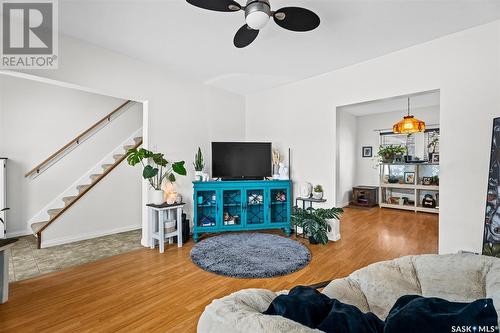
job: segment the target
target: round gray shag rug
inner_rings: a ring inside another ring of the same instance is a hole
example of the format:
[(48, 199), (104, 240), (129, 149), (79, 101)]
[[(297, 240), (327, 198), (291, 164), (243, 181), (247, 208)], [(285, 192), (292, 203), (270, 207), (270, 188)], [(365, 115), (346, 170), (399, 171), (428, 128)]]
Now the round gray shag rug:
[(299, 242), (278, 235), (255, 233), (241, 233), (237, 234), (226, 234), (212, 237), (201, 241), (195, 245), (191, 251), (191, 258), (194, 263), (204, 270), (221, 275), (240, 278), (261, 278), (285, 275), (296, 271), (307, 265), (312, 257), (309, 250)]

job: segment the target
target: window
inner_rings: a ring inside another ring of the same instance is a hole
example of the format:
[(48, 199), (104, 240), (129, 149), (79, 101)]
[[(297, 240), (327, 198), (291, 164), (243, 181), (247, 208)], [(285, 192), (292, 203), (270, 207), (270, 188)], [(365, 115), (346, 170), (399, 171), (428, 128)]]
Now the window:
[(380, 133), (380, 145), (384, 147), (390, 145), (397, 145), (406, 146), (408, 149), (408, 156), (416, 156), (421, 155), (425, 159), (432, 150), (432, 147), (429, 151), (429, 143), (437, 141), (436, 146), (434, 152), (439, 153), (439, 128), (436, 129), (429, 129), (422, 133), (416, 133), (408, 135), (402, 134), (395, 134), (391, 132)]

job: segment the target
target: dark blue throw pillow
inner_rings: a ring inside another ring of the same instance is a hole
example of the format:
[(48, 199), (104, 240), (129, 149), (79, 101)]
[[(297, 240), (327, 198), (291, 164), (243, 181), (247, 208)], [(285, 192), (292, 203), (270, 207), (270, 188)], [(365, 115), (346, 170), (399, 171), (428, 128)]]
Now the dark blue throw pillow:
[(279, 315), (295, 321), (311, 328), (316, 328), (328, 333), (438, 333), (445, 332), (500, 333), (497, 326), (498, 317), (491, 299), (483, 299), (468, 303), (451, 302), (437, 298), (426, 298), (421, 296), (409, 295), (400, 297), (394, 305), (386, 319), (385, 323), (372, 313), (364, 313), (354, 306), (332, 299), (310, 287), (299, 286), (290, 290), (289, 294), (277, 296), (263, 314), (270, 315)]
[(371, 313), (365, 314), (354, 306), (342, 303), (337, 300), (331, 299), (325, 295), (310, 287), (299, 286), (290, 290), (289, 294), (276, 297), (264, 313), (268, 315), (279, 315), (289, 319), (293, 320), (311, 328), (316, 328), (328, 333), (379, 333), (383, 332), (383, 322), (378, 317)]
[(498, 333), (498, 320), (496, 311), (493, 305), (492, 299), (482, 299), (469, 303), (450, 302), (439, 298), (427, 298), (415, 295), (407, 295), (399, 298), (390, 311), (386, 319), (384, 333), (397, 333), (401, 332), (412, 333), (418, 333), (425, 332), (430, 333), (453, 332), (479, 332)]

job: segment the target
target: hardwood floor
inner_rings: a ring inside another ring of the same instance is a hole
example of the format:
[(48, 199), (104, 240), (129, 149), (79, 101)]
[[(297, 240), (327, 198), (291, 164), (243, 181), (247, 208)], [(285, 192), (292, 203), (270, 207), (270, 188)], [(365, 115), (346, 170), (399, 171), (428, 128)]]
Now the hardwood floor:
[(212, 300), (243, 288), (265, 288), (273, 290), (288, 289), (299, 284), (307, 285), (344, 276), (371, 263), (410, 254), (437, 253), (438, 239), (438, 215), (375, 208), (363, 209), (348, 208), (342, 219), (341, 226), (342, 239), (335, 243), (330, 242), (327, 246), (311, 245), (300, 239), (312, 252), (312, 262), (305, 268), (287, 276), (264, 279), (236, 279), (219, 276), (201, 270), (190, 261), (189, 254), (194, 242), (190, 241), (182, 248), (168, 245), (164, 254), (159, 254), (157, 250), (143, 249), (27, 280), (12, 283), (9, 301), (0, 306), (0, 332), (195, 332), (198, 318), (206, 305)]

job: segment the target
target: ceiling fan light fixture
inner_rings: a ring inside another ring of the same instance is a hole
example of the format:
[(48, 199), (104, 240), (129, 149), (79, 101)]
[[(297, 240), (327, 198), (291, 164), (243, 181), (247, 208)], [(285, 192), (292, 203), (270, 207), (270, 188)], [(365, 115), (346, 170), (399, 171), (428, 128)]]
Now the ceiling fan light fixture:
[(251, 28), (255, 30), (259, 30), (266, 26), (269, 21), (271, 14), (270, 6), (267, 2), (263, 1), (256, 1), (248, 3), (245, 9), (245, 16), (246, 24)]

